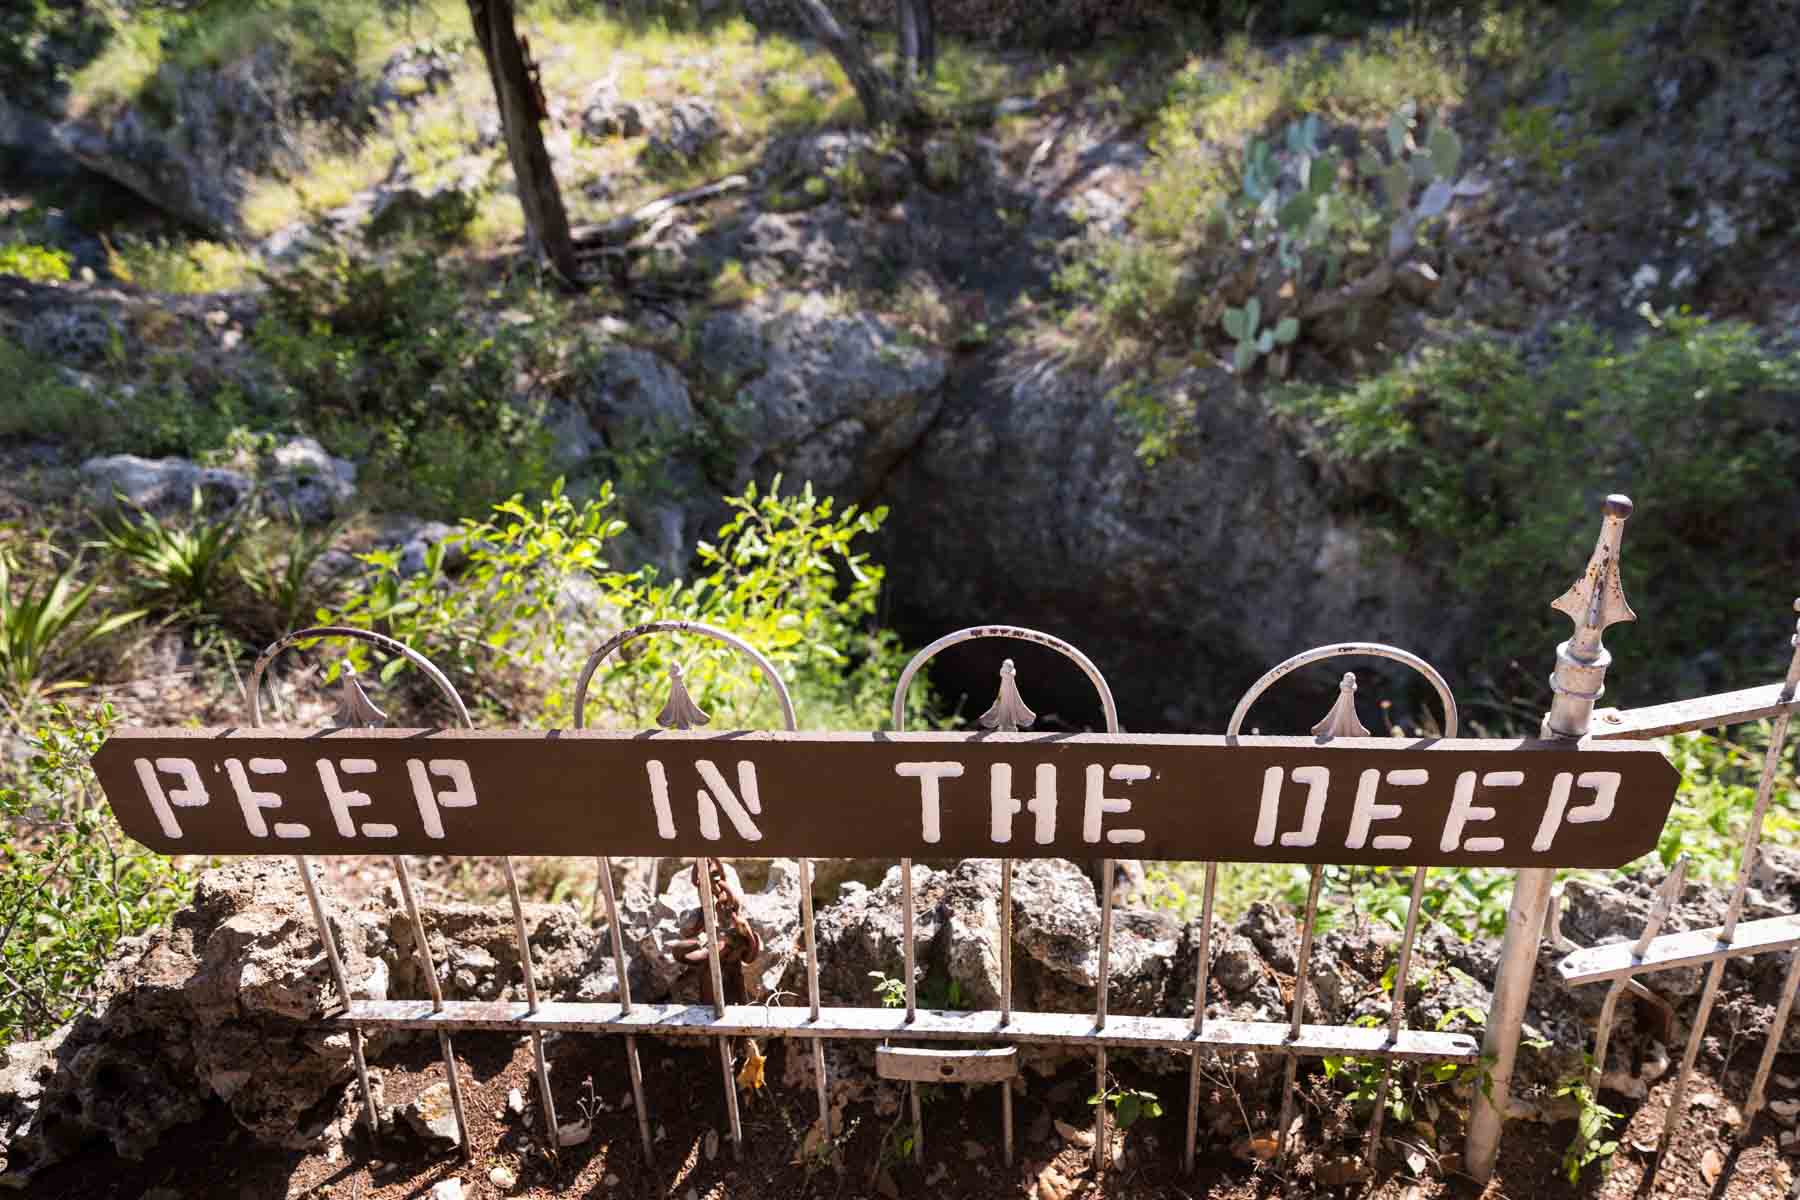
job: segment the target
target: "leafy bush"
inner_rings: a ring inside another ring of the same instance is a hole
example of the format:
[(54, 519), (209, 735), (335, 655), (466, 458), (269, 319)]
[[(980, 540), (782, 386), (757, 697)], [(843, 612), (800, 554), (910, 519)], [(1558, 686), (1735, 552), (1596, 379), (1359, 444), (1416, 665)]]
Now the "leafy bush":
[[(651, 570), (612, 578), (613, 593), (627, 623), (669, 619), (703, 621), (738, 635), (769, 657), (786, 679), (805, 728), (883, 728), (890, 721), (891, 690), (907, 657), (895, 634), (874, 626), (885, 572), (853, 544), (878, 530), (888, 514), (885, 507), (868, 511), (816, 496), (808, 483), (797, 493), (782, 495), (780, 476), (762, 493), (752, 483), (743, 494), (724, 500), (733, 512), (714, 542), (698, 545), (698, 577), (659, 584)], [(720, 646), (686, 668), (691, 691), (718, 704), (742, 705), (768, 698), (742, 658)], [(614, 674), (666, 670), (674, 651), (654, 643), (635, 665), (617, 667)], [(913, 718), (925, 711), (928, 694), (921, 680), (909, 698)], [(681, 657), (685, 665), (699, 647), (690, 647)], [(633, 710), (641, 717), (655, 706)]]
[(178, 294), (199, 294), (221, 292), (241, 287), (250, 279), (254, 260), (243, 251), (213, 241), (158, 238), (124, 235), (107, 243), (109, 271), (117, 278), (151, 291)]
[(0, 275), (16, 275), (33, 282), (57, 282), (69, 280), (71, 259), (67, 252), (56, 248), (22, 242), (0, 243)]
[(268, 277), (269, 313), (255, 329), (254, 342), (280, 375), (276, 389), (288, 410), (303, 414), (332, 452), (363, 460), (380, 506), (449, 518), (495, 502), (544, 478), (553, 442), (542, 420), (544, 397), (514, 398), (518, 378), (556, 374), (564, 346), (556, 339), (557, 313), (548, 294), (522, 287), (506, 320), (491, 322), (465, 303), (467, 281), (453, 276), (432, 255), (414, 254), (389, 262), (361, 260), (340, 248), (320, 252), (293, 270)]
[[(558, 484), (534, 509), (517, 497), (498, 505), (488, 520), (465, 519), (455, 535), (432, 548), (420, 573), (402, 575), (398, 550), (364, 555), (369, 571), (340, 610), (320, 613), (320, 620), (383, 631), (431, 656), (468, 697), (514, 716), (565, 720), (575, 672), (609, 632), (656, 619), (712, 623), (757, 647), (781, 670), (808, 727), (881, 727), (903, 653), (892, 634), (872, 628), (883, 572), (851, 543), (877, 529), (886, 512), (839, 508), (807, 489), (790, 497), (754, 488), (726, 500), (734, 512), (714, 543), (701, 543), (699, 577), (661, 582), (650, 567), (627, 573), (610, 568), (605, 545), (625, 528), (611, 513), (611, 487), (578, 506)], [(746, 659), (709, 641), (652, 639), (609, 661), (590, 694), (595, 702), (630, 723), (647, 726), (667, 697), (666, 669), (679, 656), (691, 695), (724, 727), (775, 724), (780, 716), (760, 675)], [(367, 653), (352, 647), (349, 661), (366, 668)], [(397, 660), (381, 668), (389, 679), (405, 667)], [(571, 640), (570, 629), (585, 627), (585, 641)]]
[(41, 1037), (94, 1004), (96, 982), (118, 941), (156, 926), (185, 901), (191, 888), (185, 874), (169, 859), (135, 848), (117, 827), (98, 790), (88, 761), (117, 719), (110, 705), (77, 712), (59, 704), (35, 738), (35, 753), (22, 777), (9, 786), (0, 785), (0, 1042)]
[[(1616, 633), (1622, 650), (1608, 680), (1609, 695), (1622, 701), (1697, 687), (1685, 664), (1708, 663), (1700, 686), (1729, 686), (1776, 669), (1785, 656), (1778, 619), (1793, 588), (1788, 566), (1800, 552), (1800, 435), (1790, 402), (1800, 391), (1800, 354), (1766, 351), (1751, 326), (1679, 313), (1659, 318), (1645, 311), (1651, 326), (1640, 339), (1624, 345), (1584, 324), (1562, 325), (1541, 362), (1504, 341), (1468, 336), (1422, 350), (1409, 361), (1347, 387), (1291, 387), (1277, 398), (1278, 408), (1309, 420), (1318, 435), (1314, 455), (1333, 469), (1355, 471), (1357, 502), (1378, 510), (1422, 562), (1436, 564), (1480, 612), (1485, 626), (1488, 708), (1516, 720), (1518, 712), (1492, 668), (1512, 658), (1541, 659), (1547, 635), (1542, 611), (1583, 562), (1595, 530), (1597, 498), (1611, 490), (1632, 493), (1639, 503), (1621, 556), (1627, 594), (1650, 619)], [(1542, 710), (1535, 690), (1521, 699), (1527, 714)], [(1535, 668), (1519, 680), (1541, 688)]]

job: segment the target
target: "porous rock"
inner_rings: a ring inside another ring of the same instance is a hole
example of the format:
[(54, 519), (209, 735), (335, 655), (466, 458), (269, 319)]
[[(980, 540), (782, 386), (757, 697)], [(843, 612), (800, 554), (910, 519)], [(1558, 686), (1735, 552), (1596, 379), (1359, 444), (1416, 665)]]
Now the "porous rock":
[(225, 468), (202, 467), (186, 459), (177, 457), (150, 459), (128, 454), (91, 458), (81, 465), (81, 474), (91, 501), (100, 508), (109, 508), (121, 503), (155, 513), (185, 510), (196, 490), (205, 502), (218, 506), (232, 506), (242, 501), (252, 489), (252, 482), (245, 473)]
[[(297, 1146), (312, 1140), (333, 1118), (343, 1084), (353, 1077), (347, 1032), (316, 1024), (337, 1003), (328, 968), (294, 865), (282, 859), (249, 859), (201, 874), (191, 903), (164, 928), (123, 943), (101, 979), (102, 1002), (45, 1043), (8, 1052), (7, 1064), (22, 1063), (0, 1091), (0, 1113), (11, 1112), (0, 1147), (11, 1177), (24, 1177), (98, 1139), (124, 1158), (143, 1158), (168, 1131), (201, 1115), (207, 1101), (221, 1101), (253, 1139), (276, 1146)], [(364, 954), (358, 938), (339, 936), (347, 975), (358, 998), (387, 998), (387, 965)]]

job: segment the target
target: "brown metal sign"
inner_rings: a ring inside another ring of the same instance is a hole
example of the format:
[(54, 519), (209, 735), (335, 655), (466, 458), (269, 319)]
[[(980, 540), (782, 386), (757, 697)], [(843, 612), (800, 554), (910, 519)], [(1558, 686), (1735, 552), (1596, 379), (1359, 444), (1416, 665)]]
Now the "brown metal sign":
[(1652, 744), (1480, 740), (1315, 739), (1260, 737), (1002, 734), (658, 733), (372, 730), (303, 731), (131, 729), (110, 737), (94, 761), (107, 798), (127, 833), (164, 853), (362, 853), (691, 855), (845, 857), (1093, 857), (1319, 863), (1601, 867), (1620, 866), (1653, 848), (1674, 798), (1678, 774)]

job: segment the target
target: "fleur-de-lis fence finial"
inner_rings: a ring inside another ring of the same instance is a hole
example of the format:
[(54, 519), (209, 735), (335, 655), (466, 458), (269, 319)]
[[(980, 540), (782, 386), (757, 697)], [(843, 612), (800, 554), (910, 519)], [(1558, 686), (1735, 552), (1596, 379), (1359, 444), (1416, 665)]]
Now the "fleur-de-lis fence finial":
[(1338, 697), (1324, 718), (1312, 727), (1312, 733), (1324, 741), (1338, 737), (1369, 737), (1371, 731), (1360, 722), (1356, 712), (1355, 701), (1357, 682), (1354, 672), (1346, 672), (1340, 681)]
[(1037, 715), (1023, 702), (1016, 683), (1016, 669), (1013, 660), (1007, 659), (1001, 664), (999, 691), (996, 701), (977, 721), (983, 728), (1000, 732), (1014, 732), (1032, 727)]
[(338, 695), (338, 705), (332, 721), (336, 726), (347, 728), (383, 728), (388, 716), (374, 704), (361, 682), (359, 672), (347, 661), (342, 664)]
[(683, 670), (679, 664), (671, 664), (669, 668), (670, 692), (668, 700), (656, 717), (656, 723), (664, 729), (687, 730), (710, 724), (710, 715), (700, 708), (690, 695), (685, 683)]
[(1620, 579), (1619, 562), (1623, 526), (1634, 510), (1630, 498), (1616, 493), (1607, 497), (1602, 506), (1603, 524), (1585, 573), (1551, 606), (1569, 616), (1576, 626), (1570, 639), (1558, 646), (1551, 684), (1555, 696), (1544, 724), (1547, 737), (1577, 738), (1587, 734), (1592, 709), (1604, 690), (1604, 679), (1612, 657), (1601, 642), (1604, 631), (1613, 624), (1635, 621), (1635, 615), (1626, 600)]

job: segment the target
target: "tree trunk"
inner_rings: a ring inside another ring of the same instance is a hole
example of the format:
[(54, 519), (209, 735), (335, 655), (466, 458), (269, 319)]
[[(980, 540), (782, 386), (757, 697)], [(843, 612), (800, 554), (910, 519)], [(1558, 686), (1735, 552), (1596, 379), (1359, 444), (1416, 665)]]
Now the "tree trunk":
[[(896, 83), (871, 62), (859, 38), (839, 24), (821, 0), (791, 0), (812, 34), (838, 61), (857, 94), (869, 123), (875, 125), (889, 124), (900, 118), (907, 110), (904, 96)], [(903, 14), (911, 10), (903, 5)]]
[(515, 27), (513, 0), (468, 0), (475, 37), (482, 49), (499, 107), (518, 192), (530, 238), (544, 253), (555, 270), (571, 285), (578, 281), (579, 269), (558, 184), (542, 137), (541, 122), (547, 115), (542, 108), (542, 93), (533, 76)]

